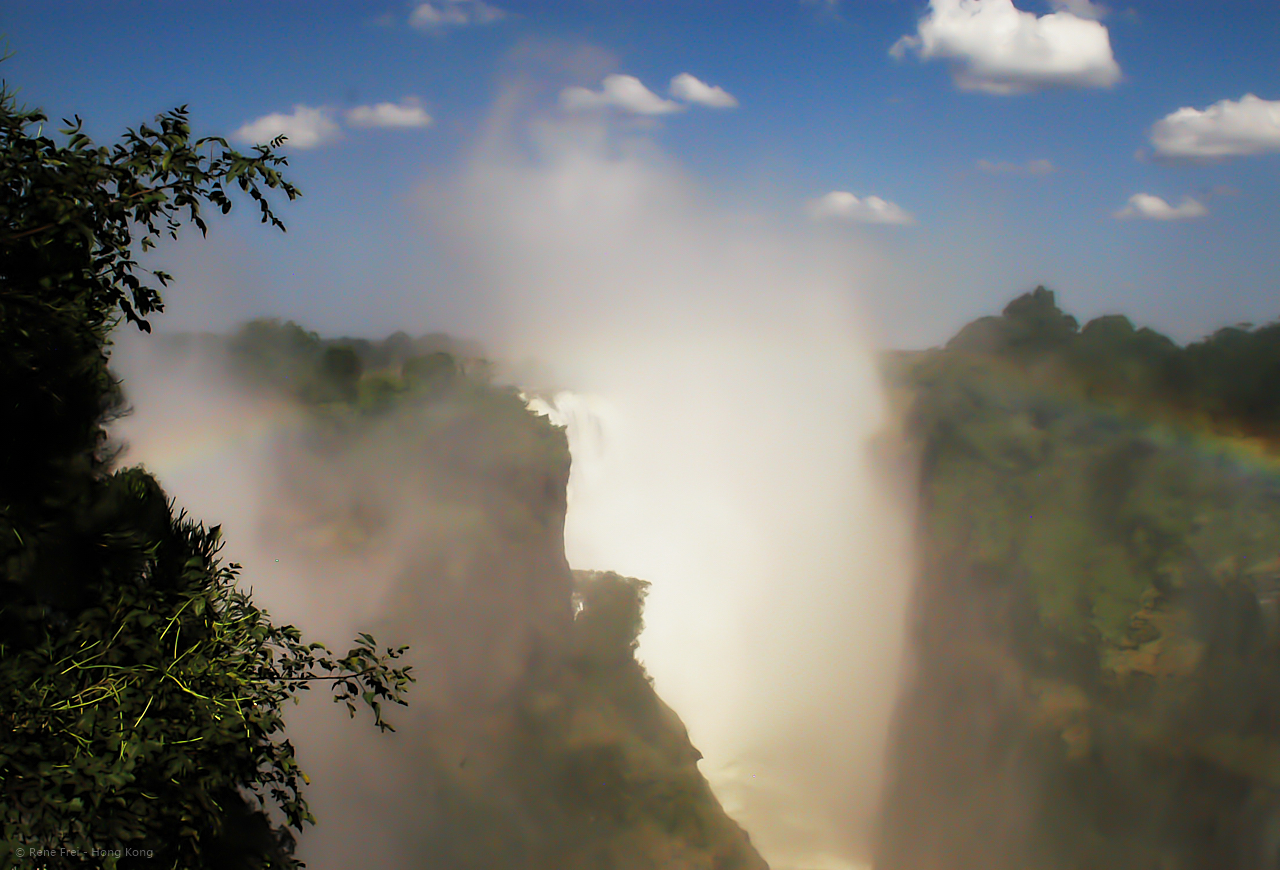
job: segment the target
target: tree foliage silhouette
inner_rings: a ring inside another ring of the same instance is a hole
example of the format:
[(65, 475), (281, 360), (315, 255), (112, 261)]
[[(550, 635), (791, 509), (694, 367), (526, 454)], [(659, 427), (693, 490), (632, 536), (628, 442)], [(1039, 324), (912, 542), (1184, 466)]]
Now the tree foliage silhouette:
[(359, 702), (368, 705), (383, 730), (382, 702), (404, 703), (410, 669), (393, 667), (403, 649), (378, 650), (374, 639), (363, 633), (345, 657), (304, 641), (296, 627), (275, 625), (234, 583), (238, 566), (219, 562), (220, 534), (176, 512), (157, 481), (142, 469), (115, 469), (104, 426), (122, 407), (121, 387), (108, 366), (108, 333), (123, 322), (149, 332), (148, 317), (164, 310), (160, 292), (171, 276), (142, 268), (136, 256), (190, 223), (205, 232), (204, 209), (232, 210), (234, 196), (247, 196), (259, 206), (262, 222), (284, 229), (267, 199), (270, 191), (294, 200), (299, 191), (281, 175), (280, 139), (242, 155), (220, 138), (193, 139), (184, 107), (161, 115), (108, 148), (94, 145), (77, 119), (65, 122), (62, 143), (44, 134), (45, 115), (20, 108), (7, 87), (0, 87), (0, 382), (4, 383), (0, 432), (0, 867), (294, 868), (292, 833), (313, 821), (302, 792), (306, 779), (283, 732), (282, 705), (316, 682), (328, 684), (354, 717)]

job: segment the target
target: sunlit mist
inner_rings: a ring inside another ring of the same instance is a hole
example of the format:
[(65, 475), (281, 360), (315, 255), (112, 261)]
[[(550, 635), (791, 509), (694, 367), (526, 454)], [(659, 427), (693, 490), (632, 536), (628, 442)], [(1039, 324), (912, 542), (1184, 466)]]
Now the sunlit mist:
[(639, 654), (660, 693), (685, 720), (715, 790), (774, 867), (846, 867), (862, 856), (878, 790), (882, 744), (894, 693), (910, 564), (904, 506), (890, 491), (897, 477), (873, 461), (868, 442), (886, 424), (886, 406), (856, 310), (857, 266), (848, 255), (793, 232), (716, 208), (644, 141), (594, 125), (543, 122), (525, 139), (522, 130), (498, 129), (448, 200), (454, 250), (497, 317), (497, 339), (511, 359), (535, 361), (543, 382), (534, 406), (566, 426), (574, 459), (564, 546), (573, 567), (616, 570), (652, 581)]
[[(525, 392), (531, 408), (565, 427), (573, 458), (563, 547), (571, 567), (615, 571), (651, 582), (639, 655), (659, 694), (684, 720), (714, 791), (775, 870), (850, 870), (866, 861), (881, 784), (884, 744), (898, 677), (911, 565), (903, 451), (883, 448), (888, 413), (871, 345), (858, 317), (858, 252), (768, 219), (749, 220), (711, 201), (643, 135), (595, 123), (519, 115), (508, 102), (457, 177), (419, 190), (424, 233), (449, 254), (448, 271), (485, 314), (476, 334), (504, 378)], [(176, 368), (130, 346), (118, 354), (136, 410), (116, 431), (131, 447), (127, 458), (154, 466), (181, 504), (226, 527), (248, 579), (270, 609), (332, 640), (392, 611), (388, 596), (428, 537), (448, 535), (451, 509), (402, 487), (390, 428), (341, 470), (312, 458), (292, 433), (288, 408), (252, 401), (221, 381), (209, 361)], [(316, 555), (313, 537), (334, 533), (323, 514), (327, 493), (355, 474), (398, 514), (375, 552)], [(372, 750), (363, 740), (347, 744), (343, 760), (324, 759), (316, 806), (339, 812), (351, 787), (378, 781), (383, 803), (405, 786), (390, 741)], [(343, 838), (378, 814), (366, 807), (304, 839), (302, 853), (315, 867), (336, 867), (356, 854)], [(300, 747), (322, 757), (346, 737), (308, 715), (294, 725)], [(198, 455), (201, 438), (217, 456)]]

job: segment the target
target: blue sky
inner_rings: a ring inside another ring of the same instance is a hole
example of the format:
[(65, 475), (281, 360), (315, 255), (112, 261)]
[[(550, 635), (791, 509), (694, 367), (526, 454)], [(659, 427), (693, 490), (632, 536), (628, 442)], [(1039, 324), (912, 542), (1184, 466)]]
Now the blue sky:
[[(413, 299), (449, 297), (448, 270), (435, 270), (414, 190), (455, 173), (488, 129), (499, 99), (520, 81), (530, 113), (591, 115), (646, 139), (711, 201), (863, 249), (873, 261), (855, 289), (884, 342), (910, 347), (937, 341), (1039, 282), (1057, 289), (1065, 307), (1084, 318), (1116, 310), (1184, 339), (1228, 323), (1272, 321), (1280, 309), (1280, 5), (1262, 0), (1112, 0), (884, 0), (626, 3), (603, 0), (441, 0), (431, 3), (68, 2), (9, 0), (0, 12), (0, 29), (13, 55), (1, 69), (24, 102), (58, 116), (79, 112), (90, 133), (104, 140), (168, 107), (188, 103), (198, 132), (246, 138), (306, 106), (333, 140), (289, 149), (292, 174), (306, 196), (282, 212), (291, 232), (281, 238), (251, 225), (248, 215), (221, 223), (205, 246), (188, 239), (169, 254), (180, 281), (170, 323), (184, 328), (221, 327), (238, 318), (275, 313), (338, 332), (450, 329), (464, 303), (418, 306)], [(670, 94), (670, 80), (682, 73), (725, 94), (708, 105)], [(295, 117), (294, 143), (307, 144)]]

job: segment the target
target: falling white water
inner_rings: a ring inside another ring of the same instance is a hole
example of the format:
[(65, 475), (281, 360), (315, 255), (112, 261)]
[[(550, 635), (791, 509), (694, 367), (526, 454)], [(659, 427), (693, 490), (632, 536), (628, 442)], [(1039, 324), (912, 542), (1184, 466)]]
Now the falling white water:
[[(769, 417), (768, 409), (753, 404), (737, 414), (691, 413), (681, 421), (666, 408), (647, 412), (634, 395), (620, 400), (563, 391), (529, 405), (566, 428), (573, 458), (565, 536), (566, 553), (572, 567), (616, 570), (652, 582), (639, 654), (661, 695), (682, 715), (704, 757), (703, 770), (729, 812), (743, 824), (775, 870), (855, 870), (866, 853), (867, 831), (879, 783), (881, 743), (896, 680), (903, 567), (902, 529), (893, 527), (899, 515), (866, 467), (866, 441), (875, 427), (873, 414), (860, 413), (866, 429), (850, 431), (849, 418), (833, 407), (833, 432), (853, 438), (843, 450), (819, 433), (787, 431), (807, 415)], [(829, 466), (816, 468), (811, 450), (821, 447)]]
[(645, 135), (594, 121), (527, 118), (511, 103), (502, 108), (469, 166), (446, 185), (421, 189), (422, 206), (460, 287), (487, 316), (475, 331), (502, 359), (528, 361), (539, 377), (519, 377), (568, 430), (573, 459), (565, 549), (574, 568), (615, 570), (651, 582), (639, 654), (659, 693), (685, 721), (711, 786), (776, 870), (852, 867), (865, 860), (880, 787), (884, 743), (897, 682), (909, 566), (906, 505), (889, 495), (867, 446), (885, 422), (886, 406), (874, 356), (854, 304), (858, 270), (869, 255), (854, 239), (814, 236), (802, 222), (750, 218), (712, 203)]

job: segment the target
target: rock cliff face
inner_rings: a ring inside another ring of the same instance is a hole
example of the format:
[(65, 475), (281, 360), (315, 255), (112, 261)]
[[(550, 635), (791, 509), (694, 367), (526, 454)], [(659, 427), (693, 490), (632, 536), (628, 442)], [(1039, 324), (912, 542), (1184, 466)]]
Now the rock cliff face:
[(1081, 353), (1081, 334), (1041, 290), (961, 334), (947, 349), (895, 357), (890, 376), (910, 402), (909, 429), (922, 454), (920, 520), (921, 570), (912, 626), (912, 677), (898, 711), (877, 870), (1065, 870), (1069, 869), (1250, 870), (1280, 867), (1280, 647), (1276, 607), (1280, 565), (1280, 482), (1276, 462), (1253, 443), (1197, 421), (1129, 383), (1102, 396), (1088, 377), (1099, 361)]
[[(306, 421), (274, 463), (272, 535), (322, 559), (329, 557), (390, 574), (390, 590), (371, 628), (381, 640), (409, 644), (417, 678), (407, 710), (394, 711), (395, 740), (357, 739), (379, 747), (374, 763), (348, 768), (344, 793), (315, 800), (321, 827), (302, 838), (302, 857), (321, 869), (363, 856), (389, 868), (577, 870), (732, 870), (768, 870), (743, 832), (723, 811), (697, 767), (699, 757), (677, 715), (658, 698), (634, 654), (646, 583), (609, 573), (571, 573), (564, 557), (565, 492), (570, 458), (563, 432), (529, 411), (515, 390), (493, 385), (486, 367), (449, 349), (418, 348), (404, 340), (373, 345), (325, 344), (286, 326), (259, 324), (230, 345), (234, 367), (265, 390), (292, 394)], [(365, 800), (363, 829), (343, 828), (341, 817)], [(359, 570), (339, 582), (360, 584)]]

